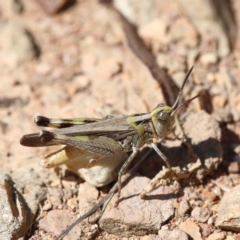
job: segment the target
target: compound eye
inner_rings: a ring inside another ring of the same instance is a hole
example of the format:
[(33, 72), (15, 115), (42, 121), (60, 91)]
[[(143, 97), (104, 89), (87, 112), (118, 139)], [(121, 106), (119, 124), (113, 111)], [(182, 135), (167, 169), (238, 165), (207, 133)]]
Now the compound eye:
[(161, 103), (156, 106), (158, 107), (162, 107), (166, 105), (163, 103)]
[(167, 120), (168, 116), (168, 113), (163, 111), (158, 114), (158, 119), (163, 121)]

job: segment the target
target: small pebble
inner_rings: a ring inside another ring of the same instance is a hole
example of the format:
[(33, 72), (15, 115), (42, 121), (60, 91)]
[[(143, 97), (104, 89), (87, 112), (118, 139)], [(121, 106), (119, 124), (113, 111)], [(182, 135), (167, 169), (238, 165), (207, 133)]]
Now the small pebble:
[(180, 203), (179, 205), (178, 212), (179, 216), (185, 216), (191, 209), (191, 208), (188, 201), (183, 199)]
[(207, 223), (209, 224), (213, 224), (216, 218), (216, 215), (213, 216), (212, 216), (208, 219)]
[(210, 235), (209, 236), (207, 239), (208, 240), (224, 240), (226, 235), (224, 234), (226, 233), (220, 232), (215, 232)]
[(51, 1), (47, 0), (36, 0), (36, 1), (47, 14), (54, 14), (58, 12), (68, 1), (69, 0), (56, 0), (52, 1), (52, 0)]
[(204, 223), (205, 221), (206, 223), (209, 218), (211, 214), (211, 212), (207, 209), (205, 208), (195, 207), (192, 212), (191, 215), (196, 221)]
[(222, 191), (221, 191), (220, 187), (216, 186), (211, 190), (217, 195), (215, 196), (221, 196), (222, 195)]
[(58, 207), (58, 209), (63, 209), (63, 205), (61, 203)]
[(44, 205), (42, 209), (43, 211), (47, 211), (51, 209), (52, 208), (52, 204), (50, 203), (48, 203)]
[(233, 162), (232, 161), (228, 167), (228, 172), (231, 173), (239, 173), (240, 171), (240, 163), (236, 161)]
[(204, 200), (208, 202), (212, 202), (216, 200), (217, 196), (214, 192), (210, 191), (204, 191), (202, 195), (203, 195)]
[(200, 60), (200, 61), (202, 64), (203, 65), (206, 67), (213, 64), (216, 64), (218, 60), (217, 54), (212, 52), (208, 52), (210, 53), (205, 53), (201, 55)]
[(77, 199), (75, 198), (71, 198), (67, 200), (67, 205), (72, 208), (72, 207), (76, 207), (78, 204)]

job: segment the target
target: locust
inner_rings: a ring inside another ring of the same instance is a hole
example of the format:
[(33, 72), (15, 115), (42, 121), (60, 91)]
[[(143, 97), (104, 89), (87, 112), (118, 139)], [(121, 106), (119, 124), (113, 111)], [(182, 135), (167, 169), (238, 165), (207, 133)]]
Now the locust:
[(193, 69), (193, 66), (188, 72), (183, 82), (178, 95), (172, 107), (162, 103), (157, 105), (151, 112), (134, 114), (128, 116), (118, 117), (108, 117), (100, 119), (90, 118), (66, 119), (53, 119), (41, 116), (37, 116), (34, 121), (38, 126), (56, 128), (53, 130), (42, 130), (38, 133), (28, 134), (23, 136), (20, 141), (21, 145), (32, 147), (43, 147), (55, 145), (65, 145), (65, 147), (49, 155), (51, 161), (46, 161), (47, 167), (59, 165), (69, 160), (79, 158), (93, 159), (100, 161), (105, 157), (109, 157), (124, 152), (130, 152), (129, 156), (122, 166), (118, 174), (118, 186), (117, 199), (115, 205), (118, 205), (122, 188), (121, 179), (129, 165), (136, 155), (139, 149), (146, 144), (151, 144), (154, 149), (157, 153), (165, 162), (170, 169), (172, 169), (167, 159), (154, 142), (154, 139), (160, 140), (166, 137), (173, 128), (177, 111), (183, 106), (199, 96), (198, 95), (188, 100), (183, 104), (179, 104), (184, 87)]

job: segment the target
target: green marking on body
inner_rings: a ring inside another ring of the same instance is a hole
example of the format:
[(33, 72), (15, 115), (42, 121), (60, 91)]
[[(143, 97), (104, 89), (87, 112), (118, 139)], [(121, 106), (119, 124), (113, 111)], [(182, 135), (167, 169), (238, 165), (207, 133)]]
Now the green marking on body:
[(78, 124), (82, 123), (83, 124), (85, 120), (84, 118), (75, 118), (77, 119), (72, 119), (73, 124), (74, 123), (78, 123)]
[(144, 135), (145, 132), (144, 127), (143, 125), (139, 124), (136, 122), (134, 120), (135, 115), (133, 115), (135, 114), (131, 115), (127, 118), (127, 122), (136, 129), (139, 135), (140, 139), (142, 139)]
[(50, 124), (48, 125), (60, 126), (64, 124), (75, 125), (79, 125), (87, 123), (93, 123), (98, 121), (101, 119), (87, 118), (74, 118), (72, 119), (50, 119)]
[(89, 141), (89, 136), (74, 136), (76, 137), (72, 137), (77, 140), (83, 141), (87, 142), (85, 141)]

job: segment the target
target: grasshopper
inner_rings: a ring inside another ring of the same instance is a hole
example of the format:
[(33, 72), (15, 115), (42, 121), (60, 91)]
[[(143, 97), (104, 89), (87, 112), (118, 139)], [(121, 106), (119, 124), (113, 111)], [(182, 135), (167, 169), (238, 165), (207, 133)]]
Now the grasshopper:
[(102, 158), (115, 155), (124, 152), (131, 152), (128, 158), (122, 166), (118, 175), (118, 189), (116, 205), (118, 205), (122, 186), (121, 183), (121, 178), (141, 147), (147, 143), (151, 143), (154, 149), (167, 165), (171, 169), (170, 165), (166, 158), (153, 142), (153, 139), (163, 139), (172, 129), (174, 125), (176, 112), (185, 104), (195, 99), (198, 95), (188, 100), (179, 106), (179, 102), (186, 82), (193, 69), (193, 66), (187, 74), (180, 89), (179, 93), (172, 107), (162, 103), (160, 104), (149, 113), (133, 114), (128, 116), (118, 117), (109, 117), (101, 119), (88, 118), (72, 119), (52, 119), (41, 116), (35, 117), (35, 123), (39, 126), (57, 128), (56, 130), (42, 130), (38, 133), (29, 134), (23, 136), (20, 142), (23, 146), (38, 147), (56, 145), (66, 145), (64, 148), (49, 155), (51, 161), (45, 164), (57, 166), (70, 159), (81, 157), (101, 161)]

